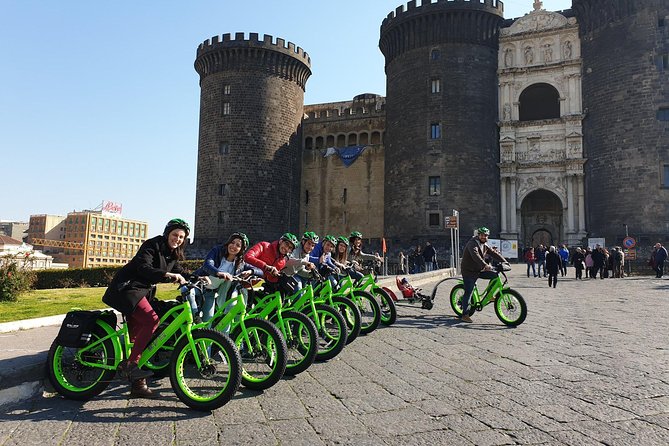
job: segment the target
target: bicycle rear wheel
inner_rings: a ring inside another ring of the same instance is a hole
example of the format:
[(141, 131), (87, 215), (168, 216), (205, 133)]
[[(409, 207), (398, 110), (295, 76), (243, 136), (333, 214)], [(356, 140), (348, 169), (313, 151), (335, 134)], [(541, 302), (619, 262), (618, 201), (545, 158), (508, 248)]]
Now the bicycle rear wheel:
[(464, 284), (458, 284), (450, 291), (450, 303), (453, 310), (457, 317), (462, 317), (462, 298), (464, 295)]
[(114, 377), (116, 371), (96, 367), (92, 365), (84, 365), (81, 361), (102, 366), (114, 366), (116, 359), (112, 338), (101, 341), (107, 334), (101, 327), (97, 326), (92, 333), (91, 341), (82, 349), (65, 347), (54, 341), (49, 349), (47, 363), (47, 375), (51, 384), (58, 393), (69, 399), (85, 401), (101, 393), (109, 384)]
[[(241, 379), (241, 359), (238, 351), (229, 337), (223, 333), (208, 329), (199, 329), (192, 332), (195, 349), (191, 345), (186, 335), (177, 343), (170, 365), (170, 382), (178, 398), (186, 405), (196, 410), (207, 411), (216, 409), (227, 403), (238, 389)], [(196, 356), (201, 365), (197, 367)]]
[(245, 387), (255, 390), (264, 390), (276, 384), (282, 377), (285, 372), (287, 359), (287, 349), (285, 341), (279, 329), (272, 323), (266, 320), (252, 318), (244, 321), (249, 340), (248, 344), (240, 325), (234, 329), (231, 337), (241, 356), (242, 362), (242, 383)]

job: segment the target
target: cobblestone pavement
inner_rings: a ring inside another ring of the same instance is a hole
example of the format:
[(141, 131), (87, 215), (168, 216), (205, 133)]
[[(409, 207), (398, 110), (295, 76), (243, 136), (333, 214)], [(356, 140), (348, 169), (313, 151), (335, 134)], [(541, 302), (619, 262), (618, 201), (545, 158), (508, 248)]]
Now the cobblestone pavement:
[(458, 323), (447, 300), (451, 281), (441, 286), (433, 311), (401, 306), (397, 324), (353, 341), (336, 359), (316, 365), (293, 379), (285, 379), (264, 393), (241, 390), (230, 403), (209, 415), (191, 411), (177, 400), (166, 379), (156, 383), (160, 397), (154, 400), (128, 400), (126, 386), (115, 386), (88, 403), (71, 402), (58, 397), (45, 397), (16, 406), (0, 416), (0, 445), (57, 444), (222, 444), (273, 445), (277, 444), (434, 445), (560, 444), (669, 445), (669, 356), (668, 351), (669, 281), (642, 277), (578, 281), (560, 278), (557, 289), (548, 288), (546, 279), (526, 278), (522, 264), (509, 274), (512, 284), (528, 301), (529, 317), (518, 329), (505, 328), (498, 320), (491, 305), (475, 315), (473, 324)]

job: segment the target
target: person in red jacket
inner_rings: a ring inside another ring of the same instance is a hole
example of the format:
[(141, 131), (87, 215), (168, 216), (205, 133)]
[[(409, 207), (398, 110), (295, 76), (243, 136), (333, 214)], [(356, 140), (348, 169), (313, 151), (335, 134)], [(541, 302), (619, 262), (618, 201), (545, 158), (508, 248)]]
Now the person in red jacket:
[(524, 255), (524, 259), (527, 264), (527, 277), (530, 277), (530, 268), (532, 269), (533, 277), (537, 277), (536, 271), (535, 268), (536, 259), (535, 255), (534, 250), (531, 246), (530, 248), (528, 248)]
[(249, 249), (244, 256), (244, 261), (249, 264), (257, 268), (261, 269), (264, 273), (266, 283), (265, 287), (266, 291), (271, 291), (275, 290), (278, 284), (278, 277), (280, 272), (286, 265), (288, 257), (298, 244), (298, 239), (293, 233), (284, 233), (280, 239), (270, 243), (265, 241), (258, 243)]

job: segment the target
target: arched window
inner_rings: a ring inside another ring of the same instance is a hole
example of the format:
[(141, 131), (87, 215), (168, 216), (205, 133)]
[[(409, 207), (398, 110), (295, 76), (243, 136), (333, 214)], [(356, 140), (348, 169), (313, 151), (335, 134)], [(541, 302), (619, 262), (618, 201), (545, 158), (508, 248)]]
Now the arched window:
[(359, 140), (359, 144), (364, 145), (368, 144), (369, 140), (369, 136), (368, 133), (364, 132), (363, 131), (360, 135)]
[(323, 138), (322, 136), (318, 136), (316, 139), (315, 146), (316, 149), (322, 149), (323, 147)]
[(358, 139), (357, 134), (353, 133), (352, 133), (348, 135), (348, 146), (354, 146), (358, 144)]
[(334, 135), (328, 135), (326, 138), (326, 148), (334, 147), (335, 145), (335, 140)]
[(311, 137), (307, 137), (305, 140), (305, 146), (304, 146), (306, 150), (311, 150), (313, 147), (313, 138)]
[(558, 91), (551, 85), (544, 83), (539, 83), (528, 87), (520, 94), (519, 115), (520, 121), (527, 121), (560, 118), (560, 104)]
[(338, 134), (337, 139), (336, 147), (346, 147), (346, 135), (339, 135)]
[(380, 144), (381, 142), (381, 135), (378, 131), (374, 131), (372, 134), (371, 139), (371, 144)]

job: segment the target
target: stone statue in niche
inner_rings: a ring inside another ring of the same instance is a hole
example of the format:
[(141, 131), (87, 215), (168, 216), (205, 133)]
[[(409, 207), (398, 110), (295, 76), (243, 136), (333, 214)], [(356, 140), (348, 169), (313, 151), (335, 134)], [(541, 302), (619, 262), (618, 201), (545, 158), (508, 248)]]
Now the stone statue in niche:
[(534, 60), (534, 54), (533, 49), (531, 46), (527, 46), (524, 51), (525, 59), (526, 64), (532, 64)]
[(551, 62), (552, 60), (552, 49), (551, 44), (547, 44), (545, 45), (544, 46), (544, 62)]
[(503, 111), (503, 120), (505, 121), (509, 121), (511, 118), (511, 108), (510, 104), (506, 103), (504, 106)]
[(564, 58), (566, 59), (570, 59), (572, 56), (572, 45), (570, 41), (568, 39), (564, 44)]
[(508, 47), (505, 51), (504, 58), (504, 65), (505, 67), (509, 67), (513, 65), (513, 50), (509, 48)]

